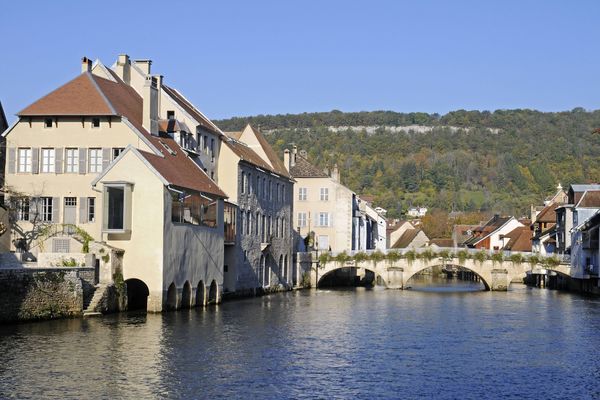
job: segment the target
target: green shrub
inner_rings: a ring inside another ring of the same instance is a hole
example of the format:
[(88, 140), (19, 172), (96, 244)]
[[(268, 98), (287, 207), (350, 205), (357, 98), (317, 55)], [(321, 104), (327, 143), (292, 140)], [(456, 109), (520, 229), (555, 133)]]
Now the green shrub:
[(482, 263), (487, 260), (488, 256), (486, 252), (482, 250), (478, 252), (473, 255), (473, 259), (481, 263)]
[(359, 252), (355, 254), (353, 258), (357, 263), (360, 262), (368, 260), (369, 258), (368, 254), (367, 254), (363, 252)]
[(65, 259), (62, 259), (62, 266), (67, 267), (77, 267), (78, 265), (78, 264), (74, 258), (70, 258), (69, 260)]
[(517, 264), (521, 264), (524, 260), (524, 258), (522, 254), (518, 253), (514, 254), (511, 254), (510, 259), (513, 263)]
[(445, 260), (446, 260), (450, 259), (454, 257), (454, 254), (450, 251), (446, 249), (444, 250), (442, 250), (437, 253), (437, 256)]
[(540, 258), (536, 255), (530, 255), (528, 259), (528, 261), (533, 269), (536, 265), (540, 263)]
[(551, 257), (550, 257), (543, 259), (543, 265), (550, 268), (558, 266), (560, 264), (560, 260), (557, 258), (553, 256)]
[(468, 251), (464, 250), (460, 250), (459, 252), (458, 250), (457, 256), (459, 260), (460, 263), (464, 263), (466, 260), (470, 258), (470, 254)]
[(430, 261), (436, 257), (436, 253), (435, 253), (430, 249), (426, 249), (426, 250), (417, 254), (417, 257), (429, 262)]
[(405, 253), (404, 252), (404, 256), (409, 263), (413, 262), (416, 258), (416, 253), (414, 250), (410, 250)]
[(343, 263), (349, 260), (350, 260), (350, 258), (348, 254), (344, 251), (336, 255), (333, 259), (338, 262)]
[(490, 257), (491, 260), (495, 263), (502, 263), (504, 260), (503, 254), (499, 252), (494, 252)]
[(385, 259), (385, 255), (379, 250), (377, 250), (371, 254), (370, 257), (372, 261), (377, 262), (381, 261)]
[(319, 255), (319, 263), (323, 266), (328, 262), (331, 260), (330, 254), (328, 253), (323, 253)]
[(386, 254), (386, 258), (390, 261), (397, 261), (402, 258), (402, 254), (400, 252), (392, 250), (391, 250)]

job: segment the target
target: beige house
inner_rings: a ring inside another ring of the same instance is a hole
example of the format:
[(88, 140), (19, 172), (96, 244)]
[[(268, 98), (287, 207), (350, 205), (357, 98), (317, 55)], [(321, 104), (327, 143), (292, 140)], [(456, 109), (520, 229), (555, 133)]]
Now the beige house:
[[(150, 75), (149, 66), (139, 90), (128, 84), (125, 69), (110, 70), (98, 64), (92, 69), (92, 62), (84, 57), (80, 75), (18, 113), (19, 121), (5, 133), (7, 143), (6, 182), (13, 192), (25, 194), (19, 199), (16, 228), (13, 232), (13, 239), (27, 238), (26, 248), (34, 257), (50, 249), (40, 249), (40, 238), (26, 232), (49, 232), (48, 227), (60, 228), (65, 223), (68, 229), (51, 229), (52, 253), (82, 251), (73, 240), (66, 240), (74, 233), (68, 227), (74, 225), (84, 230), (96, 240), (119, 250), (121, 259), (113, 273), (122, 275), (128, 287), (130, 305), (147, 306), (149, 311), (160, 311), (166, 308), (188, 307), (193, 304), (204, 304), (208, 295), (209, 301), (218, 302), (223, 282), (223, 201), (226, 197), (216, 184), (180, 147), (176, 137), (166, 132), (159, 132), (159, 97), (162, 80)], [(97, 253), (97, 260), (106, 256)]]
[(294, 189), (294, 228), (301, 238), (306, 238), (310, 232), (314, 232), (315, 243), (310, 244), (318, 249), (336, 252), (360, 250), (361, 240), (359, 236), (361, 219), (358, 201), (356, 194), (341, 183), (339, 170), (335, 167), (330, 175), (312, 165), (304, 152), (298, 153), (295, 147), (292, 152), (286, 150), (284, 157), (284, 164), (296, 182)]
[(218, 161), (219, 169), (218, 179), (221, 187), (229, 197), (229, 201), (237, 207), (236, 234), (234, 243), (226, 243), (225, 252), (225, 289), (229, 291), (244, 292), (253, 291), (258, 288), (268, 290), (291, 287), (297, 285), (299, 281), (298, 273), (292, 260), (292, 232), (291, 228), (293, 180), (281, 161), (261, 133), (249, 124), (242, 132), (229, 132), (222, 142)]

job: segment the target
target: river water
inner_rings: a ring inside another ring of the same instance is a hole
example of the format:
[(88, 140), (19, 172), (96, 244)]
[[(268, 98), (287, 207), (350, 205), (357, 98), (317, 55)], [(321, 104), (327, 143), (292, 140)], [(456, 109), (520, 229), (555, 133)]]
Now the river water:
[(0, 326), (0, 398), (136, 398), (230, 398), (253, 399), (306, 398), (317, 399), (430, 398), (455, 399), (508, 398), (600, 398), (600, 299), (512, 284), (509, 292), (480, 292), (476, 284), (455, 282), (450, 284), (422, 285), (416, 282), (412, 290), (398, 291), (360, 288), (343, 290), (300, 291), (230, 302), (215, 307), (155, 315), (125, 314), (102, 317)]

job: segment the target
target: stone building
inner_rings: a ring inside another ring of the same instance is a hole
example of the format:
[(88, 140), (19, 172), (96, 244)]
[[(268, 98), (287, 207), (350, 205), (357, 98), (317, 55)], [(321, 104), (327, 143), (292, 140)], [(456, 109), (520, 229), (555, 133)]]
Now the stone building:
[[(150, 75), (150, 62), (140, 77), (117, 64), (114, 71), (97, 62), (92, 71), (92, 62), (84, 57), (80, 75), (18, 113), (18, 122), (5, 133), (7, 143), (6, 182), (17, 194), (17, 223), (13, 233), (15, 239), (26, 240), (25, 248), (34, 258), (45, 251), (70, 253), (84, 250), (73, 237), (75, 232), (69, 227), (75, 226), (86, 231), (93, 239), (120, 250), (110, 255), (121, 257), (109, 279), (121, 274), (130, 292), (141, 298), (130, 298), (130, 303), (142, 306), (154, 311), (219, 301), (223, 283), (223, 247), (224, 237), (223, 204), (226, 196), (208, 174), (181, 149), (179, 139), (171, 132), (161, 132), (159, 128), (162, 78)], [(36, 231), (45, 235), (44, 242), (30, 232)], [(106, 258), (107, 254), (97, 254), (96, 260)]]
[(293, 210), (292, 194), (294, 181), (260, 131), (248, 125), (242, 132), (227, 132), (227, 138), (223, 138), (218, 162), (219, 166), (218, 180), (221, 186), (237, 209), (235, 241), (225, 247), (225, 291), (248, 292), (258, 288), (266, 290), (275, 290), (297, 285), (299, 281), (298, 273), (292, 260), (292, 238), (291, 221)]

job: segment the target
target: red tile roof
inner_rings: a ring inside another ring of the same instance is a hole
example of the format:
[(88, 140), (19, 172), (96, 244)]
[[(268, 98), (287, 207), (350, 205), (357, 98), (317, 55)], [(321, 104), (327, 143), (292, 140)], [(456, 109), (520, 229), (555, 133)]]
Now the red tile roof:
[(504, 246), (504, 250), (528, 252), (531, 252), (532, 248), (532, 231), (528, 226), (516, 228), (504, 236), (510, 238), (509, 242)]
[[(23, 116), (44, 115), (52, 116), (69, 115), (81, 116), (86, 115), (113, 115), (127, 118), (131, 123), (164, 157), (144, 151), (139, 151), (150, 163), (169, 183), (173, 185), (223, 197), (227, 197), (225, 193), (216, 185), (200, 167), (187, 157), (185, 153), (173, 139), (167, 136), (161, 137), (153, 136), (142, 126), (143, 101), (141, 96), (130, 86), (126, 84), (114, 74), (116, 82), (105, 79), (86, 72), (34, 103), (17, 115)], [(175, 154), (170, 153), (162, 144), (167, 145)]]
[(541, 223), (555, 223), (556, 221), (556, 208), (564, 204), (560, 203), (551, 203), (542, 209), (536, 218), (536, 222)]

